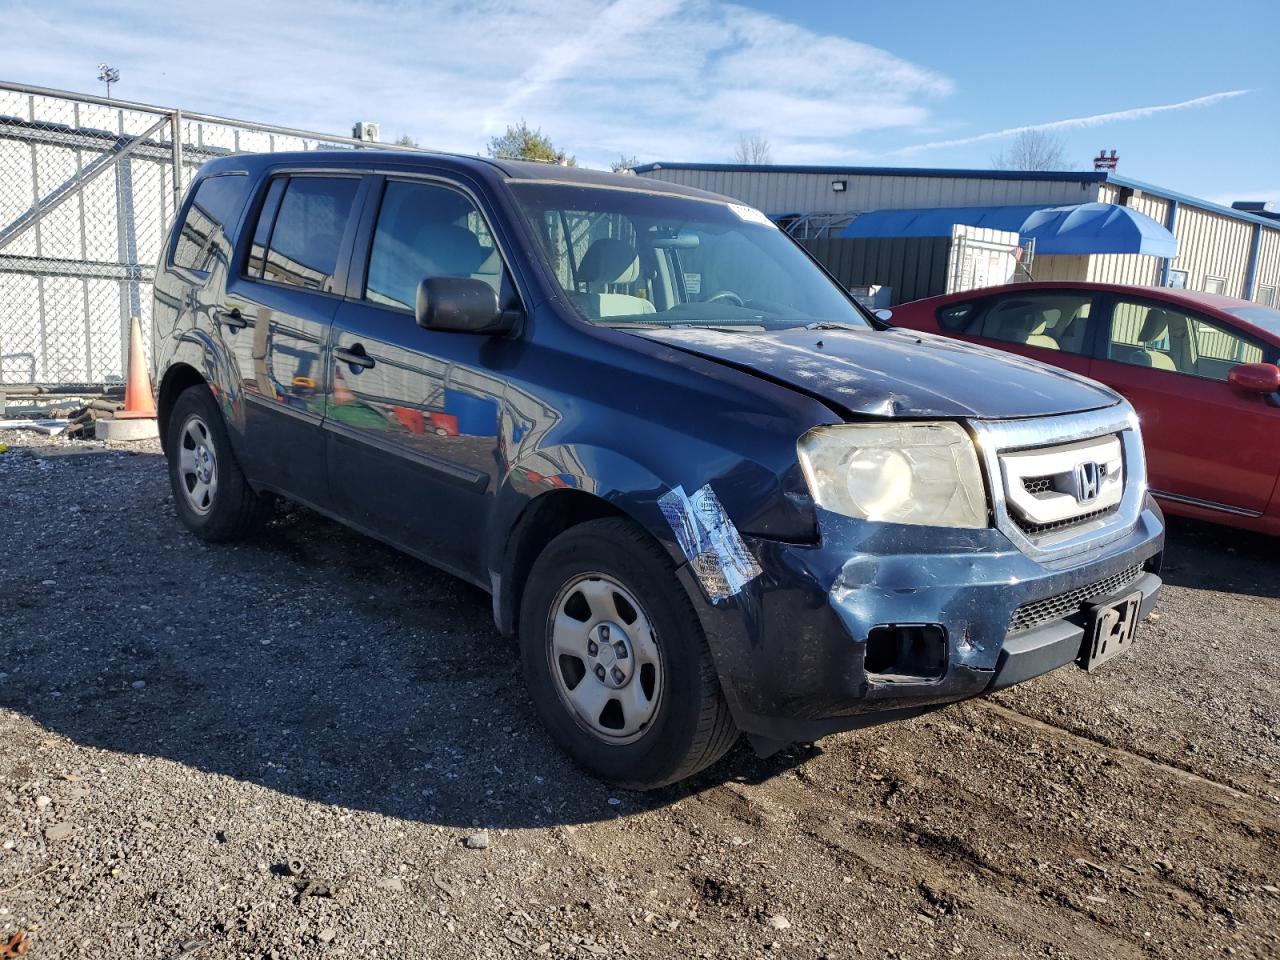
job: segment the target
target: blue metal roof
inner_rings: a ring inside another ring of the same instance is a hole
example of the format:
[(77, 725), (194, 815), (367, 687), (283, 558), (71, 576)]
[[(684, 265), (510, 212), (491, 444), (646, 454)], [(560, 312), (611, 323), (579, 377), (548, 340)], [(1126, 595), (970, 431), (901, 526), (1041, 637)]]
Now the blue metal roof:
[(859, 215), (838, 234), (842, 238), (950, 236), (954, 225), (961, 224), (1012, 232), (1035, 240), (1037, 255), (1138, 254), (1172, 258), (1177, 254), (1177, 241), (1170, 231), (1153, 219), (1137, 211), (1119, 205), (1094, 202), (1062, 206), (1021, 205), (986, 207), (960, 207), (873, 211)]
[(1072, 182), (1086, 184), (1108, 183), (1120, 187), (1126, 187), (1240, 220), (1276, 229), (1278, 224), (1275, 220), (1106, 171), (1025, 171), (957, 168), (925, 168), (882, 166), (834, 166), (767, 164), (736, 164), (655, 162), (634, 167), (634, 173), (641, 175), (664, 169), (679, 170), (760, 173), (790, 173), (824, 175), (836, 177), (875, 176), (975, 179), (1009, 181)]
[(954, 178), (975, 178), (995, 180), (1029, 180), (1055, 182), (1103, 182), (1108, 178), (1106, 173), (1060, 171), (1030, 171), (975, 169), (922, 168), (883, 166), (835, 166), (763, 164), (667, 163), (656, 162), (633, 167), (633, 172), (640, 175), (663, 169), (757, 173), (791, 173), (842, 176), (888, 176)]
[(953, 225), (961, 224), (1019, 233), (1025, 220), (1042, 209), (1039, 204), (989, 207), (958, 207), (876, 210), (860, 214), (837, 235), (842, 238), (897, 237), (928, 237), (951, 236)]

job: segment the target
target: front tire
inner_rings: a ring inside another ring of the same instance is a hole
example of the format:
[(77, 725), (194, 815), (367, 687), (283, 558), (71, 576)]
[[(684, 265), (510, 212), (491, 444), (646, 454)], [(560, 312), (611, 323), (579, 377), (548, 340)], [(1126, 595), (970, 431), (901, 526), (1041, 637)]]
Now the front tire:
[(222, 415), (208, 386), (202, 383), (193, 385), (182, 392), (175, 402), (169, 420), (166, 446), (170, 481), (177, 514), (187, 528), (198, 537), (211, 542), (225, 542), (244, 538), (259, 529), (270, 515), (273, 498), (253, 491), (235, 459)]
[(627, 519), (611, 518), (586, 522), (563, 533), (550, 543), (535, 563), (525, 589), (520, 612), (520, 639), (525, 677), (538, 713), (555, 739), (581, 766), (602, 779), (636, 789), (653, 789), (681, 780), (716, 762), (738, 738), (697, 615), (675, 575), (675, 567), (661, 547)]

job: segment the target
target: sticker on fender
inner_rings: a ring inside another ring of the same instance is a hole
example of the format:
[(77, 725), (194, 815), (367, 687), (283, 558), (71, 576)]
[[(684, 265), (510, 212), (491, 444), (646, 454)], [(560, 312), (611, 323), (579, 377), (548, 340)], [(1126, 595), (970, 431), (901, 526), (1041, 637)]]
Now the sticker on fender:
[(725, 599), (736, 594), (762, 571), (729, 518), (709, 484), (688, 496), (680, 485), (659, 499), (658, 505), (666, 518), (708, 597), (713, 601)]

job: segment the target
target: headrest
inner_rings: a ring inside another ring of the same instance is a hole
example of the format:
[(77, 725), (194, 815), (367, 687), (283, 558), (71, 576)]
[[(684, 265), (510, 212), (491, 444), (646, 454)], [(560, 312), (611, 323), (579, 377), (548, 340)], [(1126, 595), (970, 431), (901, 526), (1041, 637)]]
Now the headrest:
[(1040, 336), (1046, 334), (1049, 326), (1047, 319), (1041, 319), (1040, 321), (1032, 324), (1028, 335), (1033, 336)]
[(491, 252), (483, 247), (474, 233), (464, 228), (450, 224), (432, 224), (422, 228), (416, 238), (415, 249), (423, 255), (429, 267), (428, 276), (469, 277), (487, 260)]
[(593, 242), (583, 257), (579, 267), (579, 279), (589, 283), (622, 284), (632, 283), (639, 278), (639, 257), (634, 247), (627, 242), (614, 238), (602, 238)]
[(1147, 343), (1159, 340), (1168, 332), (1171, 317), (1167, 311), (1153, 308), (1149, 310), (1145, 319), (1138, 340), (1143, 343)]

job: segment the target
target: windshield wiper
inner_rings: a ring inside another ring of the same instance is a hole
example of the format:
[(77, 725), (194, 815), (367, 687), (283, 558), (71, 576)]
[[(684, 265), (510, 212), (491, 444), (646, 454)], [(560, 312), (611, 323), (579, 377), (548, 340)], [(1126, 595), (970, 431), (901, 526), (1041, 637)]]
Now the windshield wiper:
[(855, 332), (862, 332), (868, 328), (861, 326), (857, 326), (835, 321), (819, 321), (805, 325), (804, 329), (809, 330), (839, 330)]

